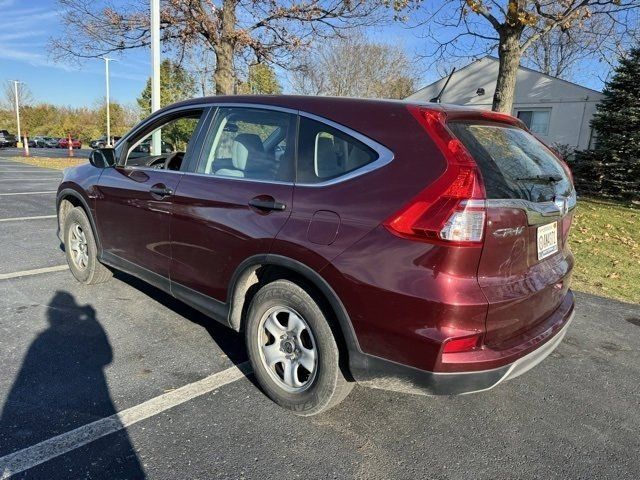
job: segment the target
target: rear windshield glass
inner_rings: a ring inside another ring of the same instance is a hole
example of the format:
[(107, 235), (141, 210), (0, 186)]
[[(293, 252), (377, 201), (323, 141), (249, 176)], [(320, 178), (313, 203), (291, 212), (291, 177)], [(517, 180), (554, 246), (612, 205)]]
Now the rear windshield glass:
[(465, 146), (477, 162), (483, 178), (488, 199), (521, 199), (537, 202), (552, 201), (555, 196), (570, 196), (572, 187), (566, 173), (556, 157), (540, 142), (528, 132), (515, 127), (459, 122), (451, 122), (447, 125)]

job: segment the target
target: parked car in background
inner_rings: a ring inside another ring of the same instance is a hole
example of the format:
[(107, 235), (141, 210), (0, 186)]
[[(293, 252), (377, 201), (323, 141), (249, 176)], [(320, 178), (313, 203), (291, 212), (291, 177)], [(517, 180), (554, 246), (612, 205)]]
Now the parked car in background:
[[(151, 150), (151, 138), (142, 142), (134, 148), (133, 152), (148, 154)], [(169, 153), (174, 151), (174, 146), (171, 144), (161, 139), (161, 147), (162, 153)]]
[(41, 148), (47, 147), (46, 146), (46, 144), (50, 137), (47, 137), (38, 135), (31, 138), (29, 139), (28, 143), (30, 147)]
[(48, 148), (58, 148), (60, 139), (59, 137), (47, 137), (47, 139), (45, 142), (45, 147)]
[[(574, 297), (569, 287), (574, 260), (567, 241), (577, 199), (569, 168), (515, 117), (471, 108), (412, 102), (285, 96), (220, 96), (181, 102), (158, 111), (123, 137), (116, 148), (92, 151), (89, 163), (66, 170), (56, 198), (59, 228), (71, 273), (83, 284), (107, 281), (113, 267), (141, 278), (243, 334), (256, 381), (275, 402), (301, 415), (315, 415), (341, 402), (355, 382), (407, 392), (450, 395), (488, 390), (535, 367), (560, 344), (574, 315)], [(138, 154), (157, 130), (179, 133), (178, 150), (158, 155)]]
[(17, 138), (6, 130), (0, 130), (0, 147), (16, 147), (17, 143)]
[[(90, 141), (90, 147), (93, 149), (99, 148), (103, 148), (108, 145), (107, 138), (106, 136), (103, 136), (98, 139)], [(118, 136), (114, 136), (113, 138), (112, 136), (112, 145), (113, 145), (122, 137)]]
[[(65, 148), (63, 149), (69, 148), (69, 139), (66, 137), (64, 137), (59, 139), (58, 143), (58, 147), (61, 148)], [(71, 140), (73, 149), (80, 149), (81, 147), (81, 143), (78, 139), (72, 138)]]

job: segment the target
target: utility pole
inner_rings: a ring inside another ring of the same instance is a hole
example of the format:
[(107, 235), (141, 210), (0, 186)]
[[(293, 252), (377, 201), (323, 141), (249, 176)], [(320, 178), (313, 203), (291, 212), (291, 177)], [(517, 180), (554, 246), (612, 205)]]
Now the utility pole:
[(17, 147), (20, 148), (22, 147), (22, 142), (20, 122), (19, 106), (19, 102), (18, 85), (24, 83), (17, 80), (13, 80), (14, 86), (15, 99), (16, 117), (18, 137)]
[(114, 60), (103, 55), (102, 59), (105, 61), (106, 94), (106, 146), (110, 147), (111, 145), (110, 115), (110, 92), (109, 69), (109, 62)]
[[(151, 111), (154, 112), (160, 109), (160, 0), (151, 0), (150, 4), (151, 8), (151, 55), (152, 71), (151, 94)], [(152, 136), (151, 154), (156, 155), (161, 154), (161, 133), (158, 129)]]

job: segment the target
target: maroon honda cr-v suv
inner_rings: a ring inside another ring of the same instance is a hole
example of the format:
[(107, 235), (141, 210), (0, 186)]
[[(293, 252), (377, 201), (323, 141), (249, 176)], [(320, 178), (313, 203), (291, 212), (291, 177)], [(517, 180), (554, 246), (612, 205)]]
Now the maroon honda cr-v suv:
[(138, 125), (113, 148), (93, 151), (90, 163), (66, 171), (56, 199), (60, 232), (72, 274), (87, 285), (108, 280), (112, 268), (135, 275), (238, 331), (244, 331), (248, 354), (258, 383), (275, 402), (304, 416), (319, 413), (343, 400), (355, 381), (374, 387), (434, 394), (456, 394), (486, 390), (535, 366), (560, 343), (573, 316), (574, 298), (568, 287), (573, 261), (567, 239), (577, 198), (568, 168), (517, 119), (503, 114), (435, 104), (295, 96), (239, 97), (200, 98), (166, 107)]

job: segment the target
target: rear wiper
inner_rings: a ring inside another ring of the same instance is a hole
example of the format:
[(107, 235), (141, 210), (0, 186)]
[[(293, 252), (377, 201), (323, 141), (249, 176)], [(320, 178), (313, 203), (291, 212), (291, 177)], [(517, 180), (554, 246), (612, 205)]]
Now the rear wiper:
[(557, 183), (562, 181), (562, 177), (558, 175), (536, 175), (538, 176), (526, 177), (516, 178), (516, 181), (536, 182), (548, 184)]

